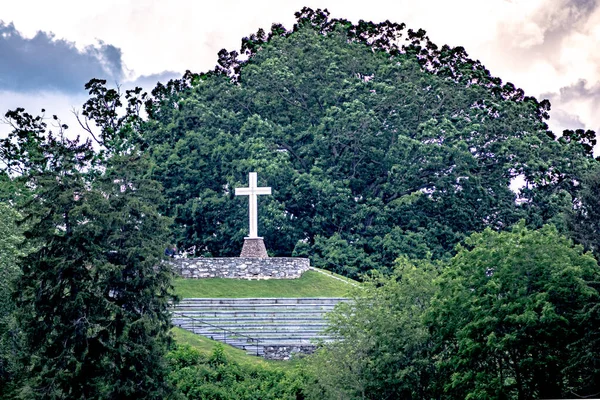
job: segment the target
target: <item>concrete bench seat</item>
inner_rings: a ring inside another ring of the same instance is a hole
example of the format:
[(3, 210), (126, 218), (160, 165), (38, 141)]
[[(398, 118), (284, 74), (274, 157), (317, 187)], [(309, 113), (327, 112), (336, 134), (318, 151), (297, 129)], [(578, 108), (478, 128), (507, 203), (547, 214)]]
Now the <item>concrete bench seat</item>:
[(188, 298), (182, 299), (179, 303), (179, 305), (188, 304), (334, 304), (334, 305), (340, 302), (346, 302), (350, 300), (346, 298), (328, 298), (312, 297), (310, 298)]
[[(323, 332), (326, 326), (325, 324), (285, 325), (273, 323), (274, 324), (241, 324), (219, 325), (219, 328), (232, 331), (241, 330), (248, 332), (276, 331), (281, 332), (291, 332), (304, 330), (309, 331)], [(177, 323), (177, 326), (187, 330), (195, 329), (199, 331), (203, 329), (213, 329), (211, 326), (199, 324), (193, 324), (185, 322)]]
[[(247, 351), (248, 353), (268, 356), (273, 353), (295, 349), (304, 353), (312, 351), (318, 342), (334, 339), (324, 332), (327, 325), (326, 313), (332, 311), (337, 304), (350, 301), (345, 298), (188, 298), (175, 305), (172, 314), (173, 325)], [(268, 348), (267, 355), (264, 348)]]
[[(269, 323), (280, 322), (291, 323), (304, 321), (314, 323), (324, 321), (323, 316), (315, 316), (303, 318), (304, 317), (288, 317), (278, 316), (276, 317), (260, 317), (262, 318), (254, 317), (222, 317), (202, 318), (204, 319), (195, 318), (199, 321), (203, 321), (211, 324), (232, 323), (240, 322), (241, 323), (247, 322), (262, 323)], [(184, 320), (184, 319), (191, 320), (188, 318), (184, 318), (180, 316), (172, 319), (175, 326), (176, 325), (175, 321)]]
[(239, 332), (225, 331), (213, 329), (200, 329), (196, 328), (189, 331), (208, 337), (234, 337), (260, 339), (270, 337), (285, 339), (298, 338), (302, 339), (305, 338), (326, 338), (322, 331), (311, 331), (307, 330), (291, 331), (271, 330), (263, 331), (244, 331), (243, 333)]
[(278, 316), (293, 317), (299, 318), (300, 317), (320, 317), (325, 313), (318, 310), (301, 310), (297, 311), (293, 310), (286, 310), (285, 312), (269, 311), (249, 311), (229, 310), (225, 311), (215, 310), (207, 310), (199, 312), (195, 311), (182, 313), (178, 316), (187, 316), (201, 319), (210, 318), (221, 318), (242, 317), (251, 318), (249, 317), (265, 318)]
[[(329, 311), (333, 310), (336, 305), (334, 304), (304, 303), (306, 304), (219, 304), (218, 306), (220, 310), (284, 310), (292, 310), (301, 308), (323, 310)], [(178, 305), (177, 310), (187, 311), (188, 310), (214, 310), (216, 305), (214, 304), (202, 304), (190, 303), (186, 304)]]

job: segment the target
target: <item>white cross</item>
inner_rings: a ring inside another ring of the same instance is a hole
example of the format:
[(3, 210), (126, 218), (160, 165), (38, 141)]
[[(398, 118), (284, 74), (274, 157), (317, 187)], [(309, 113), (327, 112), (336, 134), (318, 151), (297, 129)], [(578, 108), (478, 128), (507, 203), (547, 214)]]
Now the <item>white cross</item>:
[(271, 195), (271, 187), (257, 187), (257, 172), (249, 172), (249, 187), (245, 188), (235, 188), (235, 196), (244, 195), (249, 195), (249, 238), (258, 238), (257, 233), (257, 195)]

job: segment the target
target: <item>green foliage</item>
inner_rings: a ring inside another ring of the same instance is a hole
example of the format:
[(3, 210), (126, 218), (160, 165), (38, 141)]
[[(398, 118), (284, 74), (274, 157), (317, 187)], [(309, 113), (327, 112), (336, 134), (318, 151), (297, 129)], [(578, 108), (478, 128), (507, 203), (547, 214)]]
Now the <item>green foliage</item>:
[(171, 369), (169, 380), (178, 390), (179, 394), (185, 399), (220, 400), (256, 399), (273, 400), (295, 399), (302, 398), (302, 378), (300, 373), (292, 370), (286, 371), (273, 366), (258, 366), (246, 364), (239, 364), (226, 356), (222, 344), (217, 344), (209, 357), (188, 346), (179, 346), (167, 355)]
[(581, 181), (582, 189), (576, 201), (578, 203), (576, 209), (568, 214), (567, 223), (572, 236), (574, 240), (583, 245), (585, 249), (593, 252), (597, 260), (600, 260), (600, 168), (596, 167), (588, 172)]
[[(297, 365), (296, 360), (268, 360), (248, 354), (243, 350), (228, 345), (223, 347), (223, 351), (227, 359), (235, 363), (242, 365), (249, 365), (257, 368), (273, 366), (285, 370), (291, 370)], [(172, 331), (174, 342), (179, 345), (178, 348), (183, 347), (190, 347), (198, 351), (206, 360), (213, 352), (216, 345), (220, 343), (216, 341), (180, 328), (174, 327)]]
[(18, 266), (18, 258), (24, 256), (27, 252), (27, 248), (24, 244), (23, 229), (18, 224), (22, 216), (12, 207), (5, 203), (0, 203), (0, 395), (4, 396), (10, 389), (12, 382), (18, 372), (19, 367), (14, 358), (15, 344), (15, 306), (12, 296), (13, 286), (20, 275), (20, 270)]
[[(488, 227), (500, 231), (524, 218), (534, 228), (549, 222), (564, 225), (564, 217), (579, 194), (581, 176), (595, 162), (588, 154), (593, 132), (574, 131), (558, 142), (546, 126), (550, 103), (525, 96), (522, 90), (491, 75), (479, 62), (470, 59), (463, 48), (438, 47), (421, 31), (407, 30), (404, 25), (387, 22), (379, 24), (330, 19), (327, 11), (304, 9), (297, 14), (297, 23), (290, 31), (276, 24), (269, 33), (261, 31), (244, 39), (241, 53), (221, 50), (216, 70), (203, 75), (186, 73), (183, 78), (157, 87), (146, 104), (151, 119), (140, 128), (139, 138), (154, 161), (152, 175), (164, 185), (167, 201), (161, 211), (174, 218), (173, 232), (178, 246), (203, 256), (233, 256), (239, 254), (242, 238), (247, 234), (245, 202), (233, 196), (233, 188), (245, 185), (248, 171), (258, 171), (259, 184), (273, 186), (273, 195), (260, 198), (259, 230), (273, 256), (310, 255), (314, 265), (354, 277), (373, 268), (389, 270), (397, 257), (445, 259), (453, 254), (454, 246), (470, 234)], [(509, 184), (520, 175), (526, 183), (518, 198)]]
[(427, 398), (478, 399), (567, 398), (592, 396), (599, 391), (600, 364), (596, 361), (600, 343), (600, 297), (599, 288), (600, 269), (594, 258), (548, 225), (538, 230), (528, 230), (522, 221), (509, 232), (496, 232), (490, 229), (471, 235), (457, 250), (457, 255), (444, 263), (399, 259), (393, 273), (387, 277), (377, 273), (368, 277), (364, 285), (354, 293), (354, 303), (339, 305), (331, 316), (330, 332), (340, 339), (326, 345), (309, 359), (306, 389), (307, 398), (332, 399)]
[(168, 234), (168, 220), (158, 214), (157, 207), (163, 202), (159, 184), (146, 178), (147, 160), (132, 147), (110, 148), (110, 158), (100, 157), (93, 151), (91, 143), (68, 139), (64, 134), (65, 125), (55, 134), (46, 131), (45, 121), (18, 110), (6, 114), (16, 128), (3, 143), (3, 162), (11, 171), (21, 173), (14, 178), (33, 194), (18, 203), (24, 222), (25, 242), (34, 249), (18, 259), (21, 275), (17, 282), (14, 296), (17, 309), (16, 316), (20, 345), (20, 362), (23, 367), (18, 382), (18, 395), (23, 398), (165, 398), (171, 390), (165, 382), (166, 366), (163, 356), (170, 341), (169, 332), (170, 271), (161, 261)]
[[(106, 80), (94, 78), (85, 84), (85, 87), (91, 97), (84, 103), (82, 112), (83, 120), (77, 114), (78, 124), (101, 146), (100, 155), (107, 155), (118, 154), (129, 149), (135, 144), (139, 142), (139, 133), (142, 122), (140, 115), (141, 107), (147, 99), (147, 94), (138, 87), (126, 91), (123, 99), (119, 88), (106, 88)], [(100, 130), (99, 134), (93, 131), (89, 124), (91, 120)], [(124, 110), (122, 109), (124, 99), (126, 102)]]
[(7, 328), (7, 320), (12, 312), (14, 307), (11, 297), (12, 285), (18, 276), (20, 271), (17, 262), (18, 258), (26, 254), (23, 245), (24, 239), (22, 229), (17, 224), (21, 218), (20, 214), (9, 205), (4, 203), (0, 203), (0, 334), (3, 334)]
[(599, 292), (589, 285), (600, 278), (600, 269), (591, 254), (583, 254), (581, 247), (574, 247), (570, 241), (559, 235), (554, 227), (546, 226), (536, 231), (529, 230), (521, 223), (510, 232), (497, 233), (489, 229), (468, 238), (445, 270), (440, 281), (440, 289), (432, 303), (430, 324), (436, 343), (435, 356), (441, 375), (438, 382), (451, 397), (470, 399), (525, 398), (559, 398), (588, 395), (598, 391), (597, 376), (581, 363), (582, 345), (588, 346), (587, 332), (599, 330), (598, 322), (585, 313), (599, 304)]
[(367, 255), (361, 248), (354, 247), (337, 233), (327, 239), (320, 236), (315, 236), (315, 242), (313, 246), (313, 260), (315, 264), (330, 271), (353, 278), (357, 278), (360, 271), (372, 269), (376, 265), (364, 265), (370, 262)]
[(314, 380), (307, 387), (309, 398), (322, 399), (373, 399), (390, 398), (419, 399), (428, 398), (431, 394), (429, 386), (433, 367), (428, 354), (430, 339), (428, 329), (422, 319), (437, 288), (435, 281), (438, 274), (438, 267), (426, 261), (412, 262), (407, 259), (399, 259), (391, 276), (386, 277), (378, 273), (370, 275), (362, 287), (354, 291), (353, 302), (339, 305), (330, 316), (330, 332), (341, 340), (325, 344), (322, 349), (309, 358), (309, 371)]

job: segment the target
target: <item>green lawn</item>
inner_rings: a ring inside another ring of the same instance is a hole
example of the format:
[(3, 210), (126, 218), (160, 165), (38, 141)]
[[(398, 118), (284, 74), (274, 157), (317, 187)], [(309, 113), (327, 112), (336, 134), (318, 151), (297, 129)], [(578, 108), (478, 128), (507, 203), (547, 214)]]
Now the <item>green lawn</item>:
[(223, 297), (227, 298), (284, 297), (345, 297), (356, 282), (343, 277), (344, 282), (333, 278), (329, 272), (325, 274), (315, 271), (307, 271), (298, 279), (247, 280), (219, 278), (201, 279), (185, 279), (179, 278), (174, 280), (175, 291), (182, 298)]
[[(260, 357), (249, 355), (244, 351), (228, 345), (224, 345), (224, 352), (229, 359), (233, 360), (239, 364), (251, 364), (257, 366), (278, 366), (284, 368), (293, 368), (296, 363), (293, 361), (266, 360)], [(180, 344), (187, 344), (208, 356), (213, 352), (215, 346), (218, 342), (203, 336), (195, 334), (180, 328), (173, 328), (172, 332), (176, 342)]]

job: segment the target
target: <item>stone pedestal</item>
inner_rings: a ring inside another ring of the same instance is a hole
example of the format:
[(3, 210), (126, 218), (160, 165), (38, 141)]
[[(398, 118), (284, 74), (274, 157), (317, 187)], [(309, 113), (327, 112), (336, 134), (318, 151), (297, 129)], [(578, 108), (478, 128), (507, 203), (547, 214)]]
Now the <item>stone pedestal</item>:
[(266, 248), (262, 237), (245, 237), (244, 242), (240, 257), (255, 258), (268, 258)]

